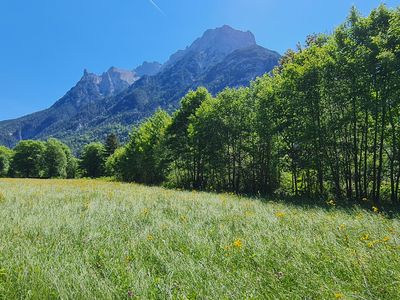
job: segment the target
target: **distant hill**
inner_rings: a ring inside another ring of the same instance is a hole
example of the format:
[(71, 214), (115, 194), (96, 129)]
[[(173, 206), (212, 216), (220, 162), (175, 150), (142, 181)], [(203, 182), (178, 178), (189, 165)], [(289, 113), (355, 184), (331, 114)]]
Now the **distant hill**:
[(180, 98), (190, 90), (205, 85), (214, 95), (227, 87), (247, 86), (251, 80), (270, 71), (278, 64), (280, 57), (278, 53), (257, 45), (254, 35), (250, 31), (245, 32), (237, 30), (225, 25), (219, 28), (208, 30), (188, 47), (173, 54), (167, 62), (162, 65), (156, 62), (147, 62), (131, 71), (123, 70), (113, 67), (101, 75), (96, 75), (85, 70), (83, 76), (77, 84), (52, 106), (48, 109), (13, 120), (9, 120), (0, 122), (0, 144), (12, 147), (21, 139), (45, 139), (49, 137), (55, 137), (61, 139), (76, 150), (84, 143), (94, 140), (102, 140), (108, 133), (113, 132), (119, 134), (123, 140), (132, 126), (151, 114), (159, 107), (173, 112), (178, 106)]

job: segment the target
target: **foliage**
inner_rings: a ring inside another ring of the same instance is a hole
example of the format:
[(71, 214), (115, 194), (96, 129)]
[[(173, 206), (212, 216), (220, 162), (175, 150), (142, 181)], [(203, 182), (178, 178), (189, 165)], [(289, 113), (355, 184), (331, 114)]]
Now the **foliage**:
[(0, 146), (0, 177), (4, 177), (8, 175), (10, 168), (10, 164), (12, 159), (13, 153), (13, 151), (4, 146)]
[(26, 140), (18, 143), (14, 150), (15, 153), (13, 157), (11, 167), (13, 172), (16, 177), (33, 178), (39, 178), (44, 176), (45, 172), (45, 154), (46, 146), (44, 142), (38, 141)]
[(107, 157), (111, 156), (120, 145), (120, 143), (117, 135), (113, 133), (112, 133), (108, 135), (106, 139), (105, 144), (106, 153)]
[(109, 175), (113, 175), (118, 180), (125, 181), (123, 180), (127, 181), (128, 179), (127, 175), (129, 171), (128, 168), (129, 168), (127, 160), (126, 151), (126, 147), (121, 147), (117, 149), (116, 149), (113, 154), (109, 157), (107, 158), (105, 166), (106, 166), (106, 173)]
[(106, 150), (103, 144), (97, 142), (91, 143), (85, 146), (83, 149), (81, 157), (80, 166), (83, 172), (84, 176), (93, 178), (97, 178), (105, 175), (105, 164), (107, 156), (106, 155)]
[(148, 119), (132, 132), (130, 142), (126, 145), (124, 155), (124, 164), (121, 169), (122, 177), (128, 181), (133, 181), (151, 184), (160, 184), (164, 179), (165, 170), (166, 166), (163, 151), (163, 144), (166, 128), (171, 124), (171, 118), (165, 111), (159, 110), (154, 115), (154, 116)]
[(63, 147), (63, 144), (55, 139), (49, 139), (46, 143), (46, 148), (44, 154), (45, 173), (45, 177), (52, 178), (67, 178), (67, 156)]

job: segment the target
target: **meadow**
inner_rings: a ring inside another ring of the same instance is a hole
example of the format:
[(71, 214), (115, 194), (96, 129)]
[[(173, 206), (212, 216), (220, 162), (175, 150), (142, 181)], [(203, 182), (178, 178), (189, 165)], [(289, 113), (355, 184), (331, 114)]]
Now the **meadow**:
[(253, 199), (225, 194), (215, 194), (169, 190), (163, 188), (92, 180), (42, 180), (0, 179), (0, 299), (400, 299), (400, 223), (397, 217), (389, 217), (378, 211), (338, 207), (333, 200), (321, 206), (303, 206), (276, 201)]

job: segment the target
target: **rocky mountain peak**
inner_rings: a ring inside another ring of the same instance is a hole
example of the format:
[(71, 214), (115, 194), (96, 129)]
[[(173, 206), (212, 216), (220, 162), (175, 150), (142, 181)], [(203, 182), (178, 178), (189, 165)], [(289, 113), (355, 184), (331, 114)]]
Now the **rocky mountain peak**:
[(161, 69), (162, 66), (163, 65), (158, 62), (149, 62), (145, 61), (142, 65), (138, 66), (134, 71), (139, 77), (146, 76), (153, 76), (157, 74)]
[(228, 54), (238, 49), (245, 48), (252, 46), (256, 44), (255, 36), (249, 31), (246, 32), (234, 29), (227, 25), (214, 29), (210, 29), (205, 32), (202, 37), (196, 40), (189, 48), (190, 50), (195, 51), (202, 51), (206, 50), (211, 49), (217, 52)]
[(194, 41), (191, 45), (184, 50), (180, 50), (173, 54), (167, 62), (163, 65), (162, 69), (166, 69), (173, 65), (188, 55), (198, 54), (198, 62), (201, 69), (205, 69), (220, 60), (227, 55), (239, 49), (242, 49), (257, 45), (255, 37), (250, 31), (243, 31), (237, 30), (227, 25), (225, 25), (214, 29), (210, 29), (204, 32), (202, 36)]

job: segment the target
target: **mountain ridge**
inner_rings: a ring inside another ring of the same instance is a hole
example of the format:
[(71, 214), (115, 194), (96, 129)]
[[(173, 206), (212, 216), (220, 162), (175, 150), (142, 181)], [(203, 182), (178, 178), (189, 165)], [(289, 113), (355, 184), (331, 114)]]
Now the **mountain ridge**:
[(189, 46), (172, 54), (168, 60), (162, 65), (157, 62), (145, 62), (131, 71), (112, 67), (98, 76), (85, 69), (82, 78), (62, 97), (47, 109), (12, 120), (0, 121), (0, 143), (10, 147), (16, 144), (20, 139), (45, 139), (49, 137), (57, 137), (76, 149), (80, 148), (82, 141), (86, 141), (103, 139), (108, 132), (115, 132), (120, 135), (122, 139), (126, 137), (132, 125), (151, 115), (159, 107), (171, 112), (179, 106), (179, 100), (190, 90), (202, 86), (207, 87), (214, 95), (226, 87), (236, 87), (248, 85), (250, 81), (270, 71), (278, 64), (280, 57), (279, 53), (257, 45), (255, 37), (250, 31), (244, 31), (236, 30), (229, 26), (225, 25), (214, 29), (209, 29)]

